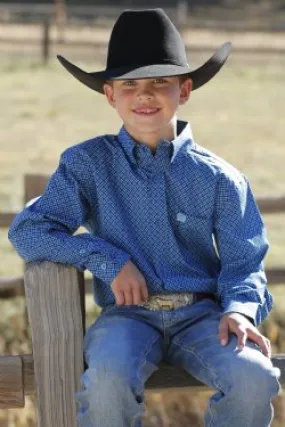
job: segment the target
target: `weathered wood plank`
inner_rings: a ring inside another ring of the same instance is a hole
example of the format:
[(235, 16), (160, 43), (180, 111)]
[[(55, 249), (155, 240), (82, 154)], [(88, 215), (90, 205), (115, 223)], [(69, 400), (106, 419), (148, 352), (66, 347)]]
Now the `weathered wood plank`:
[(20, 356), (1, 356), (0, 359), (0, 409), (24, 407), (25, 403), (24, 398), (23, 368), (22, 360)]
[(26, 203), (42, 194), (50, 178), (48, 175), (34, 174), (26, 174), (24, 177), (24, 202)]
[(25, 270), (25, 290), (29, 321), (32, 331), (32, 336), (36, 392), (38, 405), (38, 427), (56, 426), (67, 427), (76, 427), (76, 405), (74, 393), (81, 390), (80, 377), (83, 372), (83, 335), (81, 305), (77, 270), (73, 267), (47, 262), (40, 263), (27, 263)]
[(15, 212), (1, 212), (0, 215), (0, 227), (3, 228), (9, 228), (16, 214)]
[(285, 283), (285, 268), (283, 267), (276, 267), (272, 268), (268, 268), (267, 267), (266, 272), (268, 283), (270, 285), (277, 285), (279, 284), (284, 285)]
[(285, 212), (285, 196), (281, 196), (277, 197), (267, 197), (257, 198), (256, 200), (260, 210), (263, 213), (261, 214), (278, 213)]
[(0, 280), (0, 291), (8, 290), (12, 288), (19, 287), (24, 287), (24, 278), (22, 277), (1, 277)]
[[(159, 370), (155, 371), (150, 378), (146, 381), (146, 389), (178, 388), (183, 387), (190, 387), (194, 390), (210, 389), (210, 387), (206, 386), (198, 380), (189, 374), (184, 370), (182, 368), (171, 365), (166, 362), (161, 362), (159, 366)], [(280, 368), (281, 374), (280, 382), (285, 386), (285, 353), (283, 354), (274, 354), (271, 359), (273, 366)]]
[(31, 395), (35, 394), (35, 389), (34, 368), (34, 364), (33, 355), (31, 354), (25, 354), (27, 355), (22, 355), (20, 356), (22, 360), (23, 366), (23, 372), (24, 378), (23, 376), (24, 388), (24, 394), (27, 395)]
[(82, 325), (83, 335), (85, 334), (86, 326), (85, 316), (86, 312), (85, 290), (85, 282), (84, 273), (81, 271), (77, 270), (77, 277), (79, 289), (80, 299), (80, 303), (82, 318)]
[[(23, 395), (31, 395), (36, 393), (35, 385), (33, 355), (22, 355), (20, 356), (0, 356), (0, 409), (24, 406), (24, 400)], [(189, 374), (181, 368), (173, 366), (163, 360), (159, 365), (159, 369), (148, 379), (145, 386), (147, 390), (169, 388), (173, 388), (190, 387), (192, 392), (212, 389)], [(274, 354), (271, 359), (274, 366), (281, 370), (281, 376), (280, 381), (283, 387), (285, 386), (285, 354)], [(19, 369), (22, 362), (23, 368)]]
[(12, 298), (18, 296), (24, 296), (24, 280), (23, 278), (11, 277), (3, 277), (1, 278), (0, 279), (0, 298), (3, 299), (7, 299)]

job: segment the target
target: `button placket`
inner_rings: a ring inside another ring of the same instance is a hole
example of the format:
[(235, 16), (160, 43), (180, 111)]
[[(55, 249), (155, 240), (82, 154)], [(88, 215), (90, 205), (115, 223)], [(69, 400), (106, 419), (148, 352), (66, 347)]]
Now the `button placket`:
[[(152, 217), (150, 224), (149, 232), (151, 233), (151, 240), (153, 243), (153, 252), (152, 250), (153, 261), (158, 274), (163, 280), (163, 262), (164, 254), (167, 249), (166, 240), (165, 236), (169, 235), (168, 234), (166, 221), (165, 206), (165, 198), (164, 179), (164, 175), (161, 173), (154, 176), (149, 180), (150, 192), (151, 196), (150, 203), (150, 210)], [(162, 287), (164, 286), (162, 282)]]
[(107, 267), (107, 264), (105, 263), (103, 263), (100, 265), (100, 269), (106, 271)]

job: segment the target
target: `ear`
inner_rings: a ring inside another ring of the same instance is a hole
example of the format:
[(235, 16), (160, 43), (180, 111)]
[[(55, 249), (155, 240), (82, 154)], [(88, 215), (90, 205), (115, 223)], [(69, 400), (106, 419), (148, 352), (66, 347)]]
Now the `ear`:
[(103, 88), (104, 92), (109, 104), (113, 107), (115, 108), (115, 107), (114, 89), (112, 83), (106, 82), (105, 84), (104, 82)]
[(192, 89), (193, 85), (193, 81), (189, 78), (190, 79), (187, 79), (181, 84), (180, 89), (180, 93), (179, 104), (181, 105), (185, 104), (188, 100), (190, 96)]

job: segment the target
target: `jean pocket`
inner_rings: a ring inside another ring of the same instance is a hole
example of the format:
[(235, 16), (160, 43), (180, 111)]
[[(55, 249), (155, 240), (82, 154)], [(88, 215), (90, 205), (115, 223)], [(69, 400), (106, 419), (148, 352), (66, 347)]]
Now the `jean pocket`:
[(110, 312), (115, 310), (118, 307), (114, 304), (110, 304), (108, 305), (103, 307), (101, 311), (101, 315), (106, 314)]

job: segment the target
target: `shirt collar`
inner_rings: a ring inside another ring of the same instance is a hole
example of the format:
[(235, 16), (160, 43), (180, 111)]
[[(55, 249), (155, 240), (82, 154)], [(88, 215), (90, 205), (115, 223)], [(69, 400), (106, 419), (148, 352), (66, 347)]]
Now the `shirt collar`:
[(171, 164), (176, 156), (177, 156), (178, 152), (184, 152), (191, 148), (193, 148), (195, 144), (191, 127), (189, 123), (185, 121), (178, 120), (177, 123), (177, 137), (173, 140), (171, 142), (173, 146), (173, 153), (170, 160)]
[[(173, 162), (177, 155), (194, 146), (194, 141), (192, 131), (189, 123), (184, 121), (178, 120), (177, 123), (177, 136), (173, 141), (161, 140), (156, 149), (156, 153), (162, 151), (168, 165)], [(117, 137), (120, 144), (131, 162), (134, 163), (138, 166), (145, 166), (151, 163), (154, 157), (149, 147), (145, 144), (136, 142), (127, 131), (124, 126), (122, 126)]]

